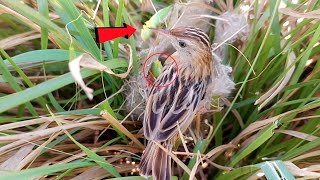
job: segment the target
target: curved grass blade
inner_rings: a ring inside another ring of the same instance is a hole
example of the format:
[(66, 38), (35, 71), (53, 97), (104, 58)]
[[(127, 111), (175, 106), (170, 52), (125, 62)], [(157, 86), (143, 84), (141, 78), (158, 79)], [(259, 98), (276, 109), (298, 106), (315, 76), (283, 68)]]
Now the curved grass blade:
[(38, 177), (51, 174), (57, 172), (74, 168), (80, 168), (84, 167), (93, 166), (94, 164), (95, 163), (85, 162), (71, 162), (73, 163), (55, 165), (49, 166), (43, 166), (38, 168), (34, 168), (20, 171), (14, 172), (3, 173), (0, 177), (0, 180), (16, 179), (23, 180), (29, 180)]
[[(24, 63), (34, 63), (41, 62), (41, 64), (44, 60), (46, 62), (49, 61), (67, 61), (69, 58), (69, 50), (57, 49), (48, 49), (44, 50), (36, 50), (20, 54), (10, 58), (18, 65)], [(11, 63), (7, 60), (4, 60), (4, 62), (8, 65)], [(76, 52), (76, 56), (78, 56), (82, 54), (81, 52)]]
[[(0, 113), (1, 113), (19, 105), (23, 104), (48, 93), (54, 91), (58, 89), (74, 82), (74, 80), (71, 74), (72, 73), (67, 73), (65, 74), (53, 79), (51, 79), (35, 86), (24, 90), (17, 93), (11, 94), (0, 98), (0, 103), (2, 107), (1, 106)], [(122, 62), (118, 59), (114, 60), (111, 60), (101, 63), (112, 69), (120, 67), (126, 67), (128, 66), (128, 62), (124, 60)], [(84, 78), (100, 73), (99, 71), (86, 69), (82, 69), (81, 72), (82, 77)]]

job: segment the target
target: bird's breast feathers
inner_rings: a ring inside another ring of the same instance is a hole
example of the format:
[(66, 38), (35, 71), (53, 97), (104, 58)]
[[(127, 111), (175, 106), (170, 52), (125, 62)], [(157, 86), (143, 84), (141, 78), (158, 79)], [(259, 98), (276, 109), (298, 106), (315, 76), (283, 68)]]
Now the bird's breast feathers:
[(160, 141), (166, 141), (177, 133), (178, 124), (183, 132), (192, 121), (198, 109), (199, 103), (204, 97), (208, 85), (210, 74), (206, 76), (203, 68), (201, 72), (196, 72), (189, 67), (179, 67), (178, 73), (177, 75), (175, 65), (171, 65), (167, 64), (162, 72), (155, 82), (155, 85), (163, 85), (168, 84), (174, 80), (173, 83), (166, 87), (159, 88), (154, 86), (150, 89), (144, 119), (144, 132), (146, 139)]

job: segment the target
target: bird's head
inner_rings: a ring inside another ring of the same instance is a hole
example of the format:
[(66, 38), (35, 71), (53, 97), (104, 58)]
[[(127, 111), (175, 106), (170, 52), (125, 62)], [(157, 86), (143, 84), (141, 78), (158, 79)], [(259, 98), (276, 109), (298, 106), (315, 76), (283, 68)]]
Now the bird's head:
[(203, 53), (203, 51), (208, 52), (209, 49), (210, 51), (210, 43), (208, 35), (198, 28), (188, 27), (178, 27), (169, 30), (161, 29), (153, 29), (154, 31), (159, 33), (162, 34), (169, 39), (174, 47), (178, 52), (193, 53)]

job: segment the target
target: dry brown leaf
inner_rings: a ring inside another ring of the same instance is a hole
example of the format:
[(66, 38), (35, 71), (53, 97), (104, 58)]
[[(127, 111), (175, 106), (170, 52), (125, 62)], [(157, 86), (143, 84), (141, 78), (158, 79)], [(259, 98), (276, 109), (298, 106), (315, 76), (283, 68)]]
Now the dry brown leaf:
[(32, 137), (30, 138), (25, 138), (21, 140), (15, 141), (9, 144), (5, 145), (0, 148), (0, 156), (2, 156), (4, 154), (14, 150), (21, 147), (22, 145), (27, 143), (29, 141), (35, 140)]
[(10, 142), (28, 138), (32, 138), (33, 139), (46, 137), (54, 133), (56, 133), (62, 130), (65, 130), (77, 127), (87, 127), (91, 125), (104, 125), (108, 124), (107, 122), (103, 121), (90, 121), (92, 122), (75, 123), (62, 125), (62, 126), (55, 127), (42, 130), (38, 130), (33, 132), (30, 132), (19, 134), (4, 136), (0, 136), (0, 143)]
[[(23, 161), (30, 153), (34, 147), (36, 145), (32, 144), (28, 144), (28, 145), (21, 147), (14, 155), (9, 158), (3, 163), (0, 165), (0, 169), (11, 170), (21, 170), (22, 167), (20, 166)], [(50, 123), (45, 123), (36, 129), (35, 131), (40, 130), (46, 129), (49, 124)], [(0, 174), (1, 176), (1, 171)]]
[(289, 171), (293, 174), (292, 175), (296, 176), (314, 178), (312, 179), (320, 178), (320, 173), (311, 171), (308, 171), (307, 168), (300, 169), (300, 168), (291, 162), (286, 161), (285, 163), (284, 161), (284, 163)]
[[(242, 118), (240, 114), (236, 109), (232, 109), (231, 111), (234, 115), (239, 123), (240, 127), (243, 128), (244, 128), (244, 123)], [(227, 99), (225, 98), (221, 98), (221, 99), (227, 107), (230, 107), (231, 106), (231, 102)]]
[(220, 152), (224, 151), (228, 149), (233, 148), (233, 149), (237, 147), (238, 146), (236, 146), (233, 144), (224, 144), (226, 145), (222, 145), (215, 148), (208, 152), (205, 156), (205, 158), (209, 158), (208, 159), (212, 157), (214, 155)]
[(49, 118), (48, 119), (45, 117), (40, 117), (42, 118), (38, 118), (29, 120), (22, 121), (11, 123), (5, 124), (0, 126), (0, 131), (10, 130), (12, 129), (28, 126), (32, 125), (39, 124), (46, 122), (52, 122), (53, 120)]
[(24, 43), (31, 40), (40, 38), (41, 36), (41, 34), (35, 31), (28, 31), (30, 32), (21, 33), (16, 35), (10, 36), (4, 39), (0, 40), (0, 48), (5, 49), (3, 50), (9, 49), (16, 46)]
[[(16, 168), (22, 160), (31, 152), (34, 146), (35, 145), (26, 145), (19, 149), (13, 156), (9, 158), (3, 163), (0, 166), (1, 171), (0, 172), (0, 176), (7, 171), (20, 170)], [(4, 170), (6, 171), (3, 171)]]
[(305, 140), (309, 141), (313, 141), (319, 138), (319, 137), (312, 135), (297, 131), (289, 130), (276, 130), (273, 132), (280, 133), (281, 133), (289, 135)]
[(8, 83), (0, 82), (0, 93), (11, 94), (15, 93), (16, 92)]
[[(276, 121), (277, 120), (281, 119), (283, 117), (288, 115), (292, 113), (299, 113), (312, 109), (317, 108), (315, 107), (308, 107), (308, 105), (305, 109), (299, 110), (295, 110), (289, 111), (279, 115), (266, 119), (254, 122), (255, 123), (252, 123), (245, 129), (235, 138), (230, 142), (233, 144), (238, 144), (239, 141), (243, 138), (250, 134), (255, 132), (263, 128), (267, 125)], [(298, 121), (311, 118), (318, 118), (318, 116), (309, 116), (307, 117), (297, 118), (290, 120), (293, 121)]]
[(41, 28), (37, 25), (27, 18), (18, 13), (10, 8), (1, 4), (0, 5), (0, 12), (11, 14), (13, 16), (19, 19), (23, 22), (30, 26), (33, 29), (39, 32), (41, 31)]
[(32, 160), (34, 160), (41, 151), (46, 148), (46, 146), (50, 143), (57, 137), (58, 137), (59, 133), (57, 133), (52, 136), (46, 141), (40, 145), (38, 145), (38, 147), (30, 153), (21, 161), (17, 167), (17, 170), (20, 170), (28, 164), (32, 162)]
[[(87, 159), (92, 160), (89, 158), (84, 157), (88, 155), (87, 154), (81, 151), (80, 153), (74, 152), (71, 154), (72, 153), (63, 152), (59, 152), (60, 154), (64, 154), (70, 156), (66, 158), (64, 158), (64, 159), (57, 162), (56, 164), (66, 164), (70, 162), (74, 161), (78, 159)], [(94, 152), (95, 152), (96, 149), (89, 149)]]
[(295, 69), (295, 65), (292, 65), (294, 62), (296, 58), (294, 52), (290, 52), (290, 53), (288, 56), (286, 68), (290, 67), (290, 68), (284, 77), (273, 87), (263, 95), (257, 100), (256, 99), (255, 105), (262, 103), (258, 108), (259, 111), (269, 103), (274, 97), (280, 93), (282, 89), (286, 86), (290, 79)]
[(104, 149), (106, 151), (119, 151), (124, 150), (134, 153), (142, 152), (140, 148), (129, 145), (112, 145), (114, 146), (109, 146)]
[[(61, 160), (54, 164), (66, 164), (75, 160), (79, 159), (83, 159), (92, 160), (91, 158), (86, 157), (87, 155), (86, 153), (81, 151), (78, 154), (77, 152), (69, 153), (61, 151), (60, 151), (53, 149), (55, 151), (59, 153), (60, 154), (68, 155), (70, 157), (65, 158)], [(115, 162), (123, 158), (125, 154), (120, 154), (122, 155), (114, 155), (114, 157), (112, 157), (106, 160), (110, 164)], [(91, 148), (93, 149), (89, 149), (93, 152), (97, 152), (98, 148)]]
[[(105, 179), (111, 176), (111, 174), (107, 172), (107, 171), (100, 167), (93, 167), (86, 169), (86, 170), (77, 176), (71, 179), (72, 180), (76, 180), (93, 179), (97, 179), (95, 180), (101, 179)], [(136, 171), (136, 166), (138, 165), (126, 164), (118, 164), (120, 165), (116, 165), (116, 168), (119, 173), (121, 173), (132, 172), (134, 168)]]
[(95, 167), (91, 167), (80, 174), (77, 176), (70, 179), (72, 180), (76, 180), (93, 179), (98, 179), (96, 178), (107, 174), (107, 171), (98, 166), (93, 166)]
[[(32, 29), (38, 32), (41, 32), (41, 28), (37, 24), (33, 22), (29, 19), (17, 12), (13, 10), (15, 8), (13, 7), (11, 8), (4, 5), (0, 4), (0, 12), (7, 13), (19, 19), (26, 24)], [(49, 33), (49, 38), (51, 42), (55, 43), (56, 34), (52, 33)], [(55, 15), (57, 14), (49, 13), (50, 18), (53, 20), (57, 18), (59, 16)], [(77, 48), (82, 48), (80, 47), (79, 47)]]
[(301, 18), (309, 18), (320, 19), (320, 10), (316, 10), (308, 12), (303, 13), (295, 11), (289, 8), (281, 8), (280, 7), (279, 12), (292, 17)]
[(211, 159), (206, 159), (206, 163), (207, 162), (213, 166), (214, 167), (220, 169), (224, 171), (230, 171), (234, 169), (235, 168), (223, 166), (215, 163), (210, 160)]
[(239, 150), (240, 152), (253, 142), (254, 142), (259, 135), (258, 133), (254, 133), (256, 134), (252, 134), (246, 138), (242, 139), (245, 141), (241, 142), (241, 148)]
[(93, 98), (93, 89), (90, 88), (86, 86), (81, 75), (80, 71), (80, 67), (86, 67), (92, 69), (98, 70), (102, 72), (105, 72), (112, 75), (122, 78), (126, 78), (132, 68), (133, 59), (132, 56), (132, 51), (131, 46), (128, 45), (128, 46), (130, 50), (130, 55), (128, 69), (125, 73), (117, 74), (115, 73), (108, 67), (95, 60), (90, 54), (86, 53), (81, 55), (74, 59), (69, 62), (69, 69), (75, 81), (83, 90), (89, 99), (92, 100)]
[[(88, 58), (94, 62), (96, 62), (95, 61), (91, 55), (87, 54), (82, 54), (73, 60), (69, 62), (69, 69), (75, 81), (82, 89), (90, 100), (94, 99), (93, 98), (93, 89), (90, 88), (86, 86), (81, 75), (80, 70), (80, 62), (86, 60), (84, 59)], [(87, 59), (86, 61), (88, 61)]]
[(320, 156), (320, 150), (315, 150), (317, 151), (313, 151), (299, 156), (289, 160), (290, 161), (292, 162), (297, 161), (304, 159), (310, 158), (311, 157)]
[[(54, 119), (51, 117), (42, 117), (38, 118), (27, 120), (17, 122), (1, 125), (0, 126), (0, 131), (12, 130), (13, 129), (24, 127), (28, 126), (41, 124), (47, 122), (54, 122)], [(68, 124), (73, 123), (73, 122), (65, 120), (68, 119), (74, 119), (78, 117), (79, 116), (73, 115), (65, 115), (61, 116), (59, 116), (55, 118), (59, 118), (61, 122)], [(92, 118), (88, 118), (85, 120), (92, 120)]]
[(235, 138), (230, 142), (233, 144), (238, 144), (240, 140), (250, 134), (260, 130), (261, 129), (267, 125), (274, 122), (279, 119), (286, 115), (291, 113), (292, 112), (287, 112), (282, 114), (281, 114), (277, 116), (273, 117), (263, 120), (252, 123), (245, 129)]
[(314, 165), (311, 165), (303, 169), (305, 169), (310, 171), (314, 171), (312, 172), (316, 171), (320, 171), (320, 165), (318, 164)]

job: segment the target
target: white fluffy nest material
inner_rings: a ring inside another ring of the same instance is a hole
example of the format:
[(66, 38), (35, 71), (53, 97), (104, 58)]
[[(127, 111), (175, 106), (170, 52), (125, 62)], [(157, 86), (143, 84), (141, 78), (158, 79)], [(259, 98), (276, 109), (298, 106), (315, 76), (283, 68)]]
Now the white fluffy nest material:
[[(225, 43), (231, 43), (237, 40), (245, 41), (248, 35), (249, 29), (246, 19), (244, 16), (231, 12), (226, 12), (218, 17), (224, 20), (217, 20), (216, 25), (215, 40), (212, 46), (213, 50), (212, 52), (214, 68), (216, 72), (211, 79), (213, 81), (212, 86), (208, 88), (206, 97), (203, 103), (207, 109), (211, 109), (212, 98), (213, 96), (224, 97), (228, 96), (234, 88), (234, 83), (230, 77), (232, 70), (230, 66), (222, 64), (222, 60), (225, 52)], [(165, 20), (167, 21), (168, 28), (183, 26), (191, 26), (199, 28), (207, 32), (210, 26), (205, 19), (198, 18), (194, 18), (194, 15), (212, 15), (213, 13), (209, 10), (200, 7), (194, 6), (192, 4), (175, 4), (171, 12)], [(145, 100), (147, 97), (147, 83), (142, 73), (137, 77), (132, 76), (126, 85), (126, 107), (128, 112), (132, 111), (133, 118), (138, 119), (142, 119), (145, 106)], [(158, 42), (151, 48), (146, 48), (140, 52), (140, 71), (138, 72), (142, 72), (143, 62), (147, 56), (153, 53), (165, 51), (170, 45), (165, 39), (158, 39)], [(209, 3), (205, 0), (194, 0), (193, 2)]]

